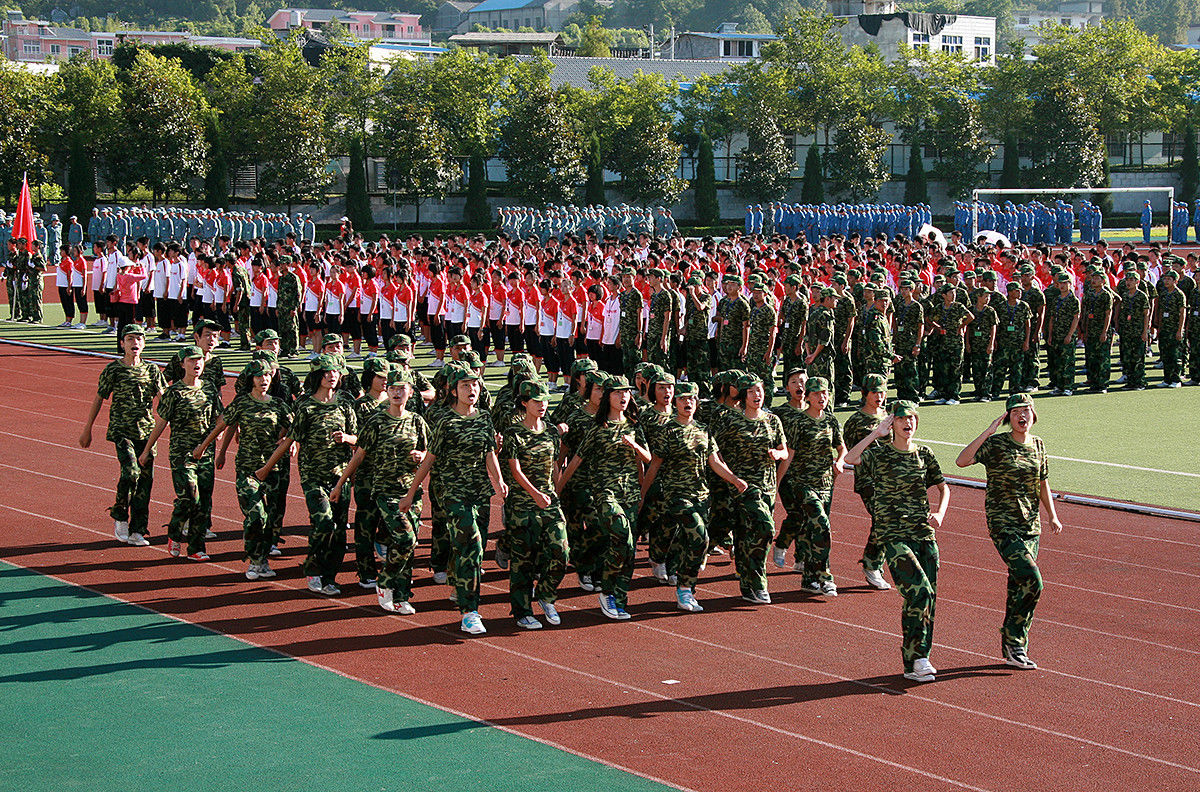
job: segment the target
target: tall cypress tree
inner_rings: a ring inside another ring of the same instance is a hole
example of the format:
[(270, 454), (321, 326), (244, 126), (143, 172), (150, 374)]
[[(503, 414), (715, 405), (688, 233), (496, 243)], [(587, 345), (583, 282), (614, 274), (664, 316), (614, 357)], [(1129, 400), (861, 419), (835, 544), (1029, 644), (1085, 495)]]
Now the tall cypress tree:
[(492, 226), (491, 210), (487, 201), (486, 190), (486, 161), (482, 155), (474, 154), (469, 158), (468, 169), (468, 178), (466, 202), (464, 210), (464, 220), (469, 227), (475, 229), (487, 228)]
[(1002, 169), (1000, 179), (1000, 187), (1006, 189), (1020, 188), (1019, 146), (1015, 136), (1007, 135), (1003, 143), (1003, 150)]
[(927, 179), (924, 167), (920, 144), (915, 142), (910, 147), (910, 153), (908, 169), (905, 182), (905, 204), (910, 206), (928, 202), (928, 192)]
[(347, 178), (346, 213), (356, 231), (365, 232), (371, 229), (374, 223), (367, 188), (365, 168), (365, 158), (361, 142), (357, 137), (351, 141), (349, 154), (350, 164)]
[(810, 146), (806, 154), (801, 197), (801, 201), (806, 204), (821, 204), (825, 202), (824, 173), (820, 150), (815, 141)]
[(93, 155), (81, 144), (73, 140), (69, 152), (67, 193), (68, 203), (68, 215), (75, 215), (85, 226), (91, 214), (92, 208), (97, 205), (96, 186), (96, 169)]
[(696, 222), (702, 226), (713, 226), (719, 221), (719, 207), (715, 179), (715, 166), (712, 142), (707, 132), (702, 129), (699, 145), (695, 178), (693, 182)]
[(1195, 129), (1189, 123), (1184, 132), (1182, 157), (1179, 167), (1181, 186), (1179, 199), (1190, 206), (1197, 196), (1197, 191), (1200, 186), (1200, 162), (1197, 155), (1197, 139)]
[(586, 175), (584, 202), (588, 205), (606, 205), (602, 160), (598, 135), (593, 131), (588, 140), (587, 148)]

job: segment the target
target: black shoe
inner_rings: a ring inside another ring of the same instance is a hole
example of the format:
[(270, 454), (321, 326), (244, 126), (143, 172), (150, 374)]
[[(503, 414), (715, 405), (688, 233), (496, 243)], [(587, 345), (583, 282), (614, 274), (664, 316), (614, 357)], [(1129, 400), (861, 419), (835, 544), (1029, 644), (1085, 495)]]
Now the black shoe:
[(1009, 646), (1005, 645), (1001, 647), (1004, 661), (1007, 665), (1026, 670), (1032, 670), (1037, 668), (1037, 665), (1027, 656), (1025, 648), (1020, 646)]

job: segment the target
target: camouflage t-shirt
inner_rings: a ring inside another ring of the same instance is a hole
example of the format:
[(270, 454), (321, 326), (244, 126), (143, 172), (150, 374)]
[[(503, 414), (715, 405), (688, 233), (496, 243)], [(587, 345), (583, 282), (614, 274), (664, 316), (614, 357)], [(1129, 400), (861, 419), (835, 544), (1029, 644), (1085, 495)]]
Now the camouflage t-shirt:
[[(358, 447), (365, 451), (365, 457), (357, 472), (356, 486), (364, 486), (376, 496), (403, 498), (407, 493), (419, 464), (412, 460), (411, 451), (426, 450), (429, 444), (429, 429), (423, 418), (408, 410), (400, 417), (394, 416), (384, 408), (368, 414), (358, 436)], [(369, 464), (368, 477), (363, 479), (363, 468)]]
[(994, 535), (1004, 533), (1031, 536), (1040, 534), (1039, 493), (1041, 482), (1048, 478), (1048, 460), (1043, 442), (1040, 437), (1030, 436), (1028, 445), (1013, 440), (1011, 433), (1003, 432), (987, 438), (976, 453), (975, 462), (985, 465), (987, 484), (985, 500), (985, 513), (989, 530)]
[[(169, 455), (172, 460), (185, 455), (190, 456), (195, 447), (203, 441), (211, 429), (214, 421), (214, 410), (209, 390), (200, 384), (189, 386), (181, 381), (169, 386), (158, 403), (158, 414), (170, 427)], [(215, 453), (211, 444), (205, 453)]]
[(429, 448), (435, 456), (434, 471), (439, 477), (443, 502), (466, 503), (486, 502), (494, 492), (486, 467), (486, 454), (496, 451), (495, 431), (490, 415), (480, 408), (469, 416), (462, 416), (451, 408), (432, 430)]
[(768, 452), (784, 443), (784, 431), (778, 416), (769, 412), (763, 412), (755, 419), (747, 418), (740, 410), (728, 409), (717, 416), (710, 428), (710, 432), (721, 450), (721, 458), (731, 470), (750, 485), (772, 496), (775, 492), (777, 463), (769, 457)]
[(998, 317), (996, 340), (996, 349), (1001, 350), (1019, 350), (1025, 341), (1026, 330), (1031, 320), (1031, 311), (1028, 305), (1023, 301), (1019, 300), (1013, 305), (1009, 305), (1006, 300), (997, 313)]
[[(663, 289), (653, 294), (650, 301), (648, 328), (646, 336), (645, 343), (647, 349), (655, 349), (660, 345), (665, 324), (669, 321), (672, 305), (671, 297), (667, 290)], [(668, 341), (671, 333), (668, 327)]]
[[(877, 427), (882, 421), (886, 413), (876, 415), (865, 413), (860, 409), (853, 412), (846, 420), (842, 428), (842, 437), (847, 449), (853, 448)], [(864, 476), (856, 469), (854, 476), (853, 490), (864, 497), (870, 492), (870, 487)], [(882, 439), (877, 439), (872, 443), (872, 447), (877, 447), (883, 444)]]
[(966, 331), (970, 341), (972, 352), (977, 353), (985, 353), (990, 340), (993, 327), (997, 325), (997, 317), (995, 312), (989, 305), (982, 308), (977, 308), (973, 311), (974, 317)]
[[(368, 420), (374, 413), (387, 409), (389, 399), (377, 400), (368, 393), (364, 393), (354, 401), (354, 407), (358, 424), (361, 429), (365, 429)], [(373, 460), (368, 455), (359, 466), (354, 475), (355, 486), (365, 490), (370, 489), (373, 478)]]
[(650, 440), (650, 449), (653, 455), (662, 459), (655, 480), (664, 501), (672, 501), (684, 498), (703, 502), (709, 493), (706, 481), (709, 457), (718, 451), (717, 445), (705, 428), (694, 420), (685, 426), (672, 419)]
[(271, 396), (264, 401), (258, 401), (246, 393), (235, 397), (225, 410), (223, 418), (227, 425), (238, 428), (238, 448), (235, 459), (235, 468), (238, 473), (248, 474), (262, 467), (273, 453), (280, 439), (291, 426), (291, 411), (284, 402)]
[[(205, 361), (205, 365), (199, 379), (210, 389), (210, 397), (214, 402), (218, 414), (221, 409), (220, 395), (225, 383), (223, 364), (221, 358), (215, 355), (210, 355)], [(183, 380), (182, 349), (168, 361), (163, 372), (167, 382), (174, 384)]]
[(699, 291), (694, 299), (690, 293), (685, 295), (685, 335), (689, 343), (705, 343), (708, 336), (708, 320), (712, 297), (706, 291)]
[(655, 438), (673, 418), (674, 410), (670, 409), (666, 414), (660, 412), (652, 405), (647, 405), (638, 411), (637, 423), (648, 443), (653, 443)]
[(789, 404), (784, 404), (774, 409), (782, 424), (789, 449), (794, 455), (780, 486), (794, 493), (803, 490), (818, 492), (829, 492), (833, 485), (833, 463), (837, 456), (837, 448), (843, 444), (841, 428), (834, 416), (824, 412), (817, 418), (812, 418), (807, 412)]
[(606, 421), (603, 425), (591, 424), (575, 452), (583, 460), (578, 472), (585, 473), (587, 482), (594, 493), (611, 492), (621, 501), (637, 501), (641, 495), (638, 477), (639, 465), (634, 451), (622, 440), (622, 436), (631, 436), (640, 445), (645, 446), (645, 440), (636, 426), (624, 419), (619, 421)]
[(819, 345), (823, 347), (820, 357), (832, 354), (832, 349), (834, 329), (834, 319), (832, 311), (825, 306), (819, 305), (812, 309), (807, 327), (806, 337), (805, 341), (809, 352), (816, 349)]
[(533, 431), (517, 420), (503, 431), (500, 453), (500, 469), (509, 489), (505, 504), (506, 510), (531, 511), (539, 508), (528, 493), (517, 481), (510, 469), (509, 460), (515, 460), (519, 463), (522, 473), (536, 489), (554, 499), (553, 472), (560, 451), (561, 441), (557, 427), (545, 421), (542, 431)]
[(144, 361), (135, 366), (127, 366), (123, 361), (117, 360), (108, 364), (100, 374), (97, 392), (104, 399), (112, 398), (110, 408), (106, 439), (112, 441), (125, 438), (144, 441), (151, 433), (154, 425), (152, 410), (152, 399), (165, 391), (167, 384), (159, 368), (153, 363)]
[(895, 307), (895, 328), (893, 340), (897, 354), (910, 355), (917, 342), (917, 336), (924, 322), (924, 308), (921, 302), (916, 300), (908, 304), (898, 303)]
[(582, 403), (582, 396), (577, 392), (573, 391), (565, 394), (556, 405), (548, 414), (547, 420), (556, 424), (564, 422)]
[(333, 443), (332, 434), (337, 431), (353, 435), (357, 435), (358, 423), (352, 402), (337, 397), (327, 403), (318, 401), (310, 397), (304, 397), (296, 404), (290, 438), (300, 443), (297, 462), (302, 483), (317, 483), (332, 476), (340, 476), (353, 453), (352, 445), (342, 442)]
[(944, 481), (939, 465), (932, 451), (927, 446), (917, 445), (909, 452), (899, 451), (890, 443), (872, 445), (865, 450), (856, 471), (873, 490), (873, 531), (878, 542), (935, 539), (934, 528), (927, 522), (930, 513), (927, 489)]
[(779, 336), (783, 352), (789, 355), (793, 352), (799, 338), (799, 333), (807, 320), (809, 311), (807, 301), (802, 297), (785, 298), (780, 308), (780, 319), (781, 323)]
[(574, 454), (595, 421), (595, 417), (584, 409), (582, 405), (578, 405), (559, 422), (567, 424), (567, 431), (562, 437), (563, 446), (569, 454)]

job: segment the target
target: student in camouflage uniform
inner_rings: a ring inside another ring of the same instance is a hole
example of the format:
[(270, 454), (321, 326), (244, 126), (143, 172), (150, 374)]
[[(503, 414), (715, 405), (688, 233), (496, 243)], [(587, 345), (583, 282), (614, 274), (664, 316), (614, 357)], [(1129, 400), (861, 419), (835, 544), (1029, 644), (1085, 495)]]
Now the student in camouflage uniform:
[(716, 365), (719, 370), (743, 368), (749, 332), (750, 305), (741, 292), (743, 282), (740, 276), (733, 274), (725, 274), (722, 279), (723, 297), (718, 301), (716, 311), (717, 335), (717, 358)]
[[(949, 490), (933, 452), (926, 446), (914, 443), (913, 438), (919, 421), (917, 406), (909, 401), (898, 401), (891, 404), (890, 415), (848, 452), (846, 461), (855, 466), (855, 474), (868, 480), (873, 489), (873, 520), (875, 535), (882, 548), (893, 579), (903, 599), (901, 619), (904, 678), (919, 682), (934, 682), (936, 670), (928, 660), (933, 641), (938, 559), (935, 531), (943, 522), (949, 503)], [(930, 509), (929, 488), (937, 488), (939, 497), (936, 508)], [(890, 434), (891, 441), (877, 446), (876, 440), (886, 440)]]
[(345, 555), (349, 502), (348, 493), (342, 488), (336, 501), (329, 497), (352, 455), (352, 446), (357, 441), (358, 423), (352, 400), (338, 395), (344, 368), (336, 358), (321, 354), (310, 363), (310, 371), (304, 382), (306, 394), (296, 405), (289, 434), (282, 440), (270, 458), (254, 475), (261, 481), (265, 481), (277, 463), (287, 455), (292, 443), (299, 443), (297, 466), (310, 520), (309, 550), (302, 567), (310, 591), (330, 596), (341, 594), (335, 580)]
[(935, 333), (939, 339), (934, 365), (935, 386), (939, 395), (938, 404), (958, 404), (961, 389), (964, 348), (963, 333), (965, 327), (973, 320), (973, 314), (957, 298), (957, 289), (948, 283), (940, 289), (941, 305), (930, 315)]
[(782, 357), (782, 366), (784, 373), (798, 368), (806, 369), (804, 346), (809, 312), (809, 304), (801, 292), (802, 282), (798, 275), (792, 274), (784, 279), (784, 297), (779, 310), (780, 329), (779, 334), (779, 345)]
[(964, 348), (965, 367), (974, 386), (974, 395), (976, 400), (982, 402), (990, 402), (992, 398), (991, 390), (992, 382), (992, 358), (995, 347), (998, 319), (995, 311), (990, 304), (990, 292), (985, 289), (977, 289), (974, 294), (975, 302), (972, 312), (972, 318), (966, 329), (966, 336)]
[[(847, 418), (842, 428), (842, 439), (846, 446), (853, 447), (874, 430), (887, 416), (884, 407), (886, 400), (886, 382), (880, 374), (869, 374), (864, 378), (862, 406)], [(885, 560), (882, 549), (875, 535), (873, 516), (873, 488), (870, 481), (856, 471), (853, 482), (853, 489), (861, 498), (866, 511), (872, 519), (860, 564), (863, 566), (866, 583), (878, 590), (887, 590), (891, 588), (882, 575)], [(875, 446), (880, 445), (882, 441), (876, 439)]]
[(648, 278), (652, 291), (650, 301), (646, 340), (647, 360), (665, 370), (671, 367), (670, 361), (671, 337), (673, 330), (671, 326), (672, 300), (668, 290), (664, 284), (664, 272), (656, 268), (649, 271)]
[(532, 601), (535, 597), (548, 623), (556, 626), (562, 622), (555, 606), (558, 588), (565, 574), (569, 556), (565, 519), (555, 487), (561, 443), (558, 427), (545, 421), (550, 395), (545, 383), (527, 379), (520, 384), (517, 399), (519, 420), (511, 422), (504, 430), (500, 450), (501, 471), (508, 486), (504, 509), (504, 520), (510, 555), (509, 579), (511, 611), (518, 625), (526, 629), (539, 629), (543, 625), (533, 614)]
[(709, 314), (713, 296), (709, 294), (701, 277), (694, 275), (689, 279), (685, 293), (685, 366), (689, 380), (698, 385), (701, 399), (708, 399), (711, 395), (711, 385), (712, 363), (708, 339)]
[(376, 591), (380, 607), (387, 611), (410, 615), (416, 612), (411, 604), (413, 555), (416, 545), (420, 514), (418, 488), (416, 505), (401, 510), (401, 501), (408, 492), (417, 468), (424, 459), (429, 440), (429, 429), (423, 418), (408, 409), (414, 387), (413, 372), (403, 368), (389, 368), (386, 373), (379, 373), (379, 378), (386, 377), (386, 397), (380, 408), (366, 413), (357, 440), (357, 449), (330, 495), (335, 501), (344, 491), (345, 483), (354, 476), (356, 498), (360, 490), (370, 492), (374, 500), (373, 506), (383, 563), (378, 576)]
[(894, 351), (891, 324), (888, 314), (889, 295), (885, 287), (878, 285), (870, 291), (864, 289), (864, 294), (872, 294), (872, 303), (865, 311), (863, 325), (860, 375), (859, 386), (865, 380), (865, 376), (871, 374), (880, 374), (887, 380), (893, 364), (897, 359)]
[(599, 599), (602, 614), (611, 619), (622, 620), (630, 618), (627, 610), (629, 585), (631, 581), (635, 554), (633, 531), (640, 499), (639, 482), (640, 465), (650, 462), (650, 453), (645, 447), (645, 440), (637, 426), (628, 421), (626, 415), (633, 388), (624, 377), (609, 377), (604, 381), (599, 410), (575, 452), (559, 483), (560, 490), (583, 467), (580, 475), (585, 475), (590, 499), (586, 518), (589, 531), (594, 532), (605, 541)]
[[(989, 534), (1009, 570), (1005, 619), (1000, 629), (1002, 657), (1008, 665), (1031, 670), (1037, 666), (1027, 655), (1028, 637), (1035, 609), (1043, 589), (1042, 576), (1036, 562), (1041, 531), (1039, 506), (1045, 507), (1054, 534), (1062, 530), (1048, 483), (1048, 462), (1043, 440), (1029, 433), (1037, 419), (1032, 399), (1023, 393), (1008, 397), (1005, 412), (960, 453), (955, 463), (961, 468), (977, 463), (984, 465), (987, 479), (985, 512)], [(1011, 432), (995, 434), (1002, 425), (1010, 425)]]
[[(641, 506), (638, 512), (636, 539), (647, 538), (649, 558), (653, 575), (661, 583), (673, 583), (674, 570), (668, 568), (668, 555), (671, 538), (664, 525), (667, 505), (659, 486), (648, 480), (643, 483), (641, 495)], [(672, 374), (657, 368), (648, 379), (647, 394), (653, 401), (637, 411), (637, 424), (649, 448), (674, 417), (674, 396), (676, 381)]]
[(153, 452), (142, 465), (138, 457), (155, 425), (152, 413), (153, 400), (166, 389), (167, 384), (156, 364), (140, 359), (145, 343), (145, 331), (140, 324), (126, 325), (123, 334), (124, 358), (109, 363), (100, 374), (97, 391), (78, 442), (82, 448), (90, 448), (94, 423), (104, 400), (111, 398), (106, 439), (114, 444), (120, 472), (114, 502), (109, 514), (114, 519), (114, 534), (119, 541), (137, 546), (149, 545), (148, 516), (153, 477)]
[(1180, 387), (1184, 350), (1183, 337), (1188, 305), (1185, 293), (1177, 287), (1178, 276), (1173, 270), (1165, 269), (1160, 277), (1163, 287), (1157, 300), (1159, 349), (1163, 370), (1163, 380), (1159, 387)]
[(634, 284), (635, 271), (630, 267), (625, 267), (622, 271), (622, 282), (623, 288), (618, 298), (619, 308), (618, 336), (615, 343), (622, 351), (622, 368), (626, 376), (630, 378), (634, 377), (634, 369), (641, 360), (641, 353), (643, 340), (642, 327), (643, 297)]
[(991, 395), (997, 399), (1004, 393), (1006, 381), (1009, 393), (1023, 392), (1025, 379), (1023, 366), (1030, 339), (1032, 316), (1029, 306), (1020, 297), (1021, 285), (1011, 280), (1006, 287), (1006, 299), (997, 312), (995, 351), (993, 361)]
[(182, 361), (183, 378), (167, 388), (159, 402), (155, 426), (138, 461), (144, 467), (152, 459), (156, 442), (167, 427), (171, 428), (168, 454), (175, 494), (173, 508), (168, 527), (168, 552), (174, 557), (179, 557), (186, 530), (186, 556), (195, 561), (210, 560), (205, 551), (206, 536), (212, 525), (212, 496), (215, 454), (208, 448), (197, 460), (193, 453), (211, 430), (217, 411), (209, 392), (199, 379), (205, 364), (205, 352), (195, 345), (182, 348), (178, 356)]
[(193, 459), (202, 460), (208, 446), (221, 434), (222, 438), (216, 454), (215, 468), (220, 471), (224, 466), (227, 449), (235, 434), (239, 437), (235, 459), (235, 490), (244, 517), (243, 524), (244, 554), (249, 563), (245, 577), (249, 580), (275, 577), (275, 572), (269, 568), (268, 559), (274, 541), (275, 513), (281, 500), (280, 491), (285, 483), (280, 468), (273, 469), (264, 482), (253, 475), (266, 462), (290, 427), (291, 411), (286, 402), (271, 395), (270, 390), (278, 372), (274, 364), (264, 359), (251, 360), (239, 376), (239, 383), (244, 377), (250, 380), (250, 388), (244, 392), (240, 390), (216, 421), (212, 431), (193, 452)]
[(794, 570), (802, 572), (802, 589), (836, 598), (837, 591), (829, 565), (831, 538), (830, 518), (834, 478), (844, 470), (845, 449), (839, 423), (827, 410), (830, 399), (829, 382), (821, 377), (807, 378), (802, 393), (798, 385), (801, 378), (794, 374), (788, 383), (790, 402), (774, 411), (782, 425), (789, 454), (781, 468), (779, 497), (787, 513), (775, 539), (773, 559), (776, 566), (786, 567), (786, 549), (794, 541), (796, 546)]
[[(733, 545), (732, 532), (736, 514), (741, 508), (740, 495), (710, 469), (706, 474), (706, 482), (710, 491), (708, 532), (710, 555), (721, 555), (730, 551)], [(724, 412), (735, 409), (736, 387), (732, 384), (745, 373), (736, 370), (718, 372), (713, 378), (714, 399), (701, 405), (698, 409), (697, 420), (709, 429), (710, 434)]]
[[(585, 525), (587, 507), (591, 499), (590, 486), (586, 476), (578, 474), (558, 488), (566, 521), (571, 562), (579, 577), (580, 587), (587, 592), (597, 592), (602, 572), (603, 555), (606, 545), (605, 539)], [(574, 455), (596, 420), (595, 416), (600, 412), (604, 384), (610, 376), (596, 368), (590, 368), (582, 372), (581, 381), (580, 401), (561, 416), (552, 416), (552, 423), (568, 427), (562, 438), (560, 464)], [(647, 362), (638, 366), (651, 366)]]
[(895, 382), (898, 398), (918, 402), (924, 397), (920, 379), (919, 362), (924, 334), (925, 315), (922, 303), (913, 297), (917, 282), (911, 280), (902, 280), (900, 288), (901, 299), (894, 309), (894, 351), (897, 357), (895, 365)]
[(698, 612), (704, 610), (695, 597), (695, 586), (708, 549), (708, 519), (706, 473), (710, 470), (731, 485), (740, 493), (745, 491), (747, 484), (735, 476), (719, 459), (717, 446), (705, 428), (694, 420), (699, 390), (695, 383), (683, 382), (676, 385), (674, 395), (675, 417), (649, 440), (652, 458), (646, 475), (650, 486), (657, 486), (666, 507), (663, 513), (664, 531), (668, 539), (667, 548), (668, 566), (675, 571), (677, 608), (686, 612)]
[(1038, 389), (1039, 373), (1039, 349), (1044, 331), (1044, 325), (1046, 317), (1046, 296), (1034, 278), (1034, 268), (1032, 263), (1024, 262), (1020, 272), (1022, 288), (1021, 299), (1030, 307), (1030, 321), (1029, 344), (1022, 363), (1023, 387), (1021, 391), (1031, 393)]
[(1070, 274), (1061, 271), (1056, 277), (1058, 292), (1047, 294), (1046, 313), (1047, 357), (1051, 395), (1072, 395), (1075, 381), (1075, 344), (1079, 320), (1079, 301), (1072, 290)]
[(770, 408), (775, 390), (773, 374), (775, 366), (775, 344), (778, 316), (772, 300), (768, 298), (766, 283), (760, 275), (752, 275), (749, 280), (753, 301), (749, 319), (749, 331), (746, 349), (746, 369), (762, 380), (764, 391), (764, 406)]
[(1092, 288), (1085, 293), (1081, 313), (1081, 334), (1084, 338), (1086, 381), (1092, 391), (1100, 393), (1107, 392), (1110, 379), (1111, 365), (1111, 320), (1117, 297), (1109, 288), (1103, 269), (1098, 266), (1088, 269)]
[[(207, 319), (200, 319), (193, 326), (193, 344), (204, 352), (204, 365), (201, 381), (207, 388), (217, 414), (221, 411), (223, 405), (221, 395), (225, 382), (223, 363), (213, 352), (220, 340), (221, 327), (217, 322)], [(182, 349), (168, 361), (164, 370), (164, 375), (167, 381), (172, 384), (181, 381), (184, 376)]]
[(30, 242), (31, 251), (25, 256), (18, 297), (20, 305), (20, 319), (30, 323), (42, 323), (43, 276), (47, 269), (47, 264), (43, 253), (41, 241), (35, 239)]
[(1189, 385), (1194, 386), (1200, 385), (1200, 268), (1193, 272), (1190, 282), (1185, 275), (1181, 282), (1189, 282), (1193, 284), (1190, 294), (1186, 321), (1187, 355), (1189, 366)]
[(277, 318), (281, 342), (279, 352), (280, 358), (290, 358), (297, 355), (299, 347), (299, 312), (303, 287), (299, 277), (292, 269), (292, 257), (288, 255), (278, 257)]
[(749, 485), (732, 511), (735, 565), (743, 600), (756, 604), (769, 604), (771, 600), (767, 588), (765, 569), (767, 550), (774, 534), (774, 503), (776, 495), (776, 466), (788, 453), (783, 427), (777, 416), (763, 409), (764, 394), (761, 379), (746, 372), (733, 384), (737, 389), (736, 408), (721, 412), (710, 427), (710, 433), (720, 449), (720, 456), (727, 467)]
[(1117, 327), (1119, 338), (1119, 356), (1126, 389), (1145, 390), (1145, 360), (1149, 336), (1151, 316), (1149, 298), (1144, 290), (1139, 287), (1139, 280), (1135, 269), (1127, 267), (1121, 286), (1120, 302), (1117, 320)]
[(836, 296), (833, 290), (827, 287), (820, 290), (820, 303), (812, 309), (806, 329), (804, 367), (810, 376), (821, 377), (831, 381), (833, 374), (834, 350), (834, 317), (832, 308)]
[[(846, 278), (839, 273), (832, 278), (837, 299), (833, 305), (834, 323), (833, 354), (833, 377), (831, 381), (833, 389), (833, 401), (837, 407), (847, 406), (854, 381), (853, 372), (853, 337), (856, 321), (857, 307), (853, 294), (845, 290)], [(809, 372), (813, 376), (821, 376), (816, 372)]]
[[(378, 573), (375, 548), (379, 531), (380, 518), (371, 484), (377, 478), (374, 469), (373, 459), (365, 459), (359, 465), (357, 474), (353, 479), (353, 492), (355, 508), (354, 535), (355, 560), (359, 586), (368, 589), (375, 588)], [(387, 409), (390, 403), (387, 382), (390, 365), (385, 359), (376, 357), (364, 360), (361, 377), (364, 393), (353, 403), (359, 428), (365, 427), (369, 418), (376, 412)], [(341, 488), (335, 487), (334, 492), (339, 492)]]
[(401, 511), (411, 510), (419, 486), (435, 466), (440, 470), (444, 487), (441, 498), (454, 548), (449, 573), (459, 611), (462, 615), (461, 630), (473, 636), (487, 632), (478, 612), (483, 555), (490, 516), (490, 499), (494, 491), (505, 497), (508, 490), (499, 469), (495, 431), (489, 414), (478, 407), (482, 385), (480, 376), (470, 369), (455, 367), (447, 374), (447, 386), (454, 399), (450, 408), (432, 428), (429, 449), (416, 473), (406, 495), (398, 504)]

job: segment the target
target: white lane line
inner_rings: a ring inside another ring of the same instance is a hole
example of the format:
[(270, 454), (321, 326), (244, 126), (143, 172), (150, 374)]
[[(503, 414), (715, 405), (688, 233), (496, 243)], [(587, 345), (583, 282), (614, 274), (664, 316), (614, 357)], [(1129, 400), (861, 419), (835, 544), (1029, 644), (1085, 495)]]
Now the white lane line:
[[(1063, 461), (1096, 465), (1131, 470), (1195, 478), (1200, 478), (1200, 473), (1194, 473), (1137, 466), (1109, 462), (1052, 455), (1047, 455), (1048, 459)], [(965, 448), (966, 444), (947, 441), (934, 440), (920, 438), (918, 442), (950, 446), (960, 448)]]

